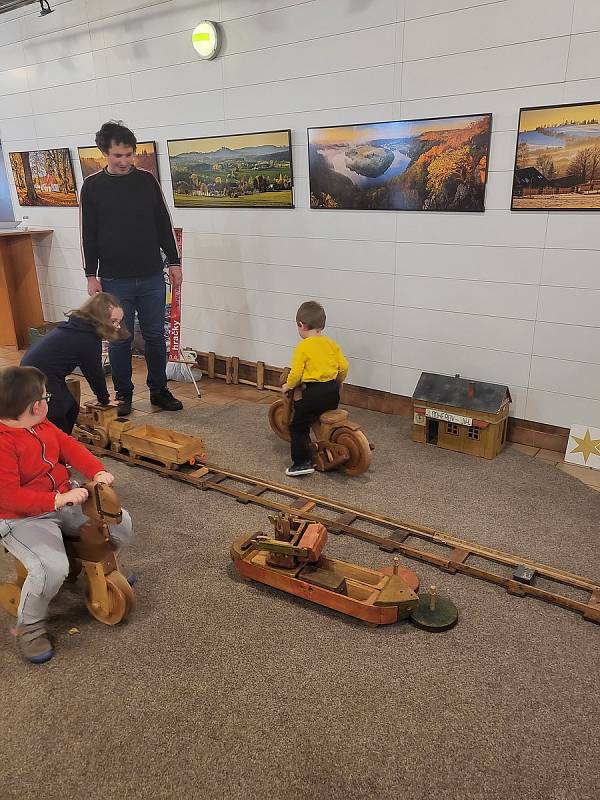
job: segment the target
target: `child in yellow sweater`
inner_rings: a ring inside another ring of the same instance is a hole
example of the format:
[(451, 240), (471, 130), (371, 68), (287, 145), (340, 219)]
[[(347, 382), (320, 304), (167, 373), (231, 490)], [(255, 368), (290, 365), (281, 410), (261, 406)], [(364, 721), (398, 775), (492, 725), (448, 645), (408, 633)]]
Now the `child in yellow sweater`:
[(340, 399), (340, 387), (347, 375), (349, 364), (338, 344), (333, 340), (321, 334), (326, 322), (326, 315), (322, 306), (316, 301), (307, 301), (300, 305), (296, 315), (298, 332), (302, 340), (295, 348), (287, 381), (281, 388), (284, 393), (301, 385), (302, 397), (294, 402), (294, 409), (289, 428), (291, 440), (291, 452), (292, 464), (286, 471), (287, 476), (298, 476), (314, 473), (310, 451), (310, 427), (324, 411), (337, 409)]

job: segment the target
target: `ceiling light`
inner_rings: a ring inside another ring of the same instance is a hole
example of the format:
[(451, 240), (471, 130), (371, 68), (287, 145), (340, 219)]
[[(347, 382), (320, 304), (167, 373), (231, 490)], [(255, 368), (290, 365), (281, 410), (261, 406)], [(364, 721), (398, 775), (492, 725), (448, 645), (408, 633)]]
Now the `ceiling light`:
[(213, 58), (217, 55), (220, 45), (220, 31), (216, 24), (210, 21), (202, 21), (194, 30), (192, 34), (192, 44), (197, 53), (203, 58), (209, 60)]

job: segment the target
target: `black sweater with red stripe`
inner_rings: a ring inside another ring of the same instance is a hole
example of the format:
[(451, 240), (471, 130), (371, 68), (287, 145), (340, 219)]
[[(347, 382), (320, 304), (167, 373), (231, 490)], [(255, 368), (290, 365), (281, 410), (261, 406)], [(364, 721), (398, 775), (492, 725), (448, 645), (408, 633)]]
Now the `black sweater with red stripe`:
[(165, 254), (170, 265), (175, 266), (181, 263), (172, 226), (171, 218), (160, 186), (151, 172), (134, 168), (125, 175), (115, 175), (108, 173), (105, 169), (89, 176), (83, 183), (80, 200), (82, 249), (86, 276), (113, 278), (147, 277), (161, 271), (163, 267), (161, 249)]

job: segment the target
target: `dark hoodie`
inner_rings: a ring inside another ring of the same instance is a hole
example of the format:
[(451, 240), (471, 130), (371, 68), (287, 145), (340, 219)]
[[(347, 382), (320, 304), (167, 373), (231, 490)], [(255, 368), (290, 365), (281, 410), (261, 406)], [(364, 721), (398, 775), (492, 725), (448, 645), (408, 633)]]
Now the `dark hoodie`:
[(110, 399), (102, 366), (102, 340), (91, 323), (77, 316), (71, 316), (31, 346), (21, 361), (21, 366), (33, 366), (41, 370), (47, 376), (47, 391), (52, 394), (51, 404), (53, 417), (66, 413), (73, 404), (73, 398), (66, 385), (65, 378), (79, 366), (100, 404), (107, 405)]

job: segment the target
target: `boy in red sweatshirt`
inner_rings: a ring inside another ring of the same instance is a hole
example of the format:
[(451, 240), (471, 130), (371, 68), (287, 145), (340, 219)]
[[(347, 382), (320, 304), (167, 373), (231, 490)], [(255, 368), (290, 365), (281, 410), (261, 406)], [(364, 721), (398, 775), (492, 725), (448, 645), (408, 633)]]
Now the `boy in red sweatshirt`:
[[(70, 464), (88, 478), (111, 485), (115, 477), (84, 446), (57, 428), (46, 419), (49, 396), (46, 392), (45, 375), (35, 367), (10, 367), (0, 370), (0, 544), (24, 564), (28, 574), (22, 587), (17, 620), (16, 636), (22, 655), (32, 663), (42, 663), (53, 657), (53, 648), (48, 636), (45, 623), (49, 603), (58, 591), (69, 571), (69, 565), (63, 542), (63, 536), (77, 538), (80, 526), (87, 520), (80, 507), (89, 494), (85, 488), (72, 488), (69, 473), (65, 464)], [(124, 509), (122, 522), (109, 528), (111, 541), (117, 550), (129, 541), (132, 529), (130, 516)]]

